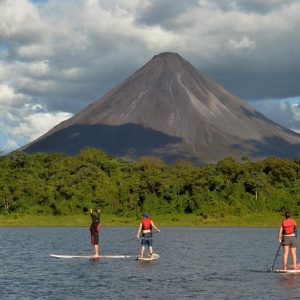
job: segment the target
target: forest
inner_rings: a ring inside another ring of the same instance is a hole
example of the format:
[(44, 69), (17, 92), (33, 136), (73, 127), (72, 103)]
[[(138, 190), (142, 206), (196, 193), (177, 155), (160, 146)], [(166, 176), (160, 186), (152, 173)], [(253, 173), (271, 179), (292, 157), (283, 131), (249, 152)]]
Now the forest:
[(204, 220), (210, 216), (223, 217), (232, 215), (242, 216), (247, 214), (269, 212), (282, 213), (287, 209), (292, 211), (293, 215), (298, 216), (300, 204), (300, 157), (291, 160), (274, 158), (270, 157), (259, 161), (251, 161), (245, 157), (238, 161), (231, 157), (227, 157), (214, 164), (209, 164), (202, 166), (196, 166), (187, 161), (177, 161), (169, 165), (165, 164), (162, 160), (152, 157), (143, 157), (136, 161), (129, 162), (108, 155), (102, 151), (91, 148), (85, 148), (77, 156), (69, 156), (57, 153), (42, 153), (30, 154), (20, 151), (16, 151), (8, 155), (0, 157), (0, 215), (16, 214), (43, 215), (66, 215), (87, 213), (90, 207), (100, 208), (102, 212), (122, 216), (138, 216), (144, 211), (153, 211), (157, 214), (177, 213), (182, 214), (195, 214)]

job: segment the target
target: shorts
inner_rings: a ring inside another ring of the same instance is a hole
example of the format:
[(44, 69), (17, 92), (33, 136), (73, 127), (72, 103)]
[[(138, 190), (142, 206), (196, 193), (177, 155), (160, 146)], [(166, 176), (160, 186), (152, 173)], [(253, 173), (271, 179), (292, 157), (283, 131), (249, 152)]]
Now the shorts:
[(283, 244), (283, 246), (296, 247), (297, 245), (297, 241), (295, 236), (283, 236), (282, 246)]
[(149, 233), (143, 233), (142, 237), (141, 244), (143, 247), (152, 247), (152, 232), (147, 232)]
[(98, 245), (99, 241), (99, 234), (91, 234), (91, 244), (94, 245)]

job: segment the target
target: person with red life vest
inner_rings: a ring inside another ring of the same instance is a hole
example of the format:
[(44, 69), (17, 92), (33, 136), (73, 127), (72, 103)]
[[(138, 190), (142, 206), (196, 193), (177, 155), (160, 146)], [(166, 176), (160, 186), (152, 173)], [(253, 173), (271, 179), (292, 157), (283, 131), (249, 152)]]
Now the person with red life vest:
[(288, 259), (289, 251), (291, 252), (293, 263), (293, 268), (297, 270), (297, 257), (296, 253), (297, 241), (296, 242), (297, 234), (296, 223), (294, 219), (291, 218), (291, 214), (288, 210), (285, 214), (285, 218), (282, 222), (279, 228), (278, 235), (278, 241), (282, 244), (284, 252), (283, 259), (283, 269), (286, 270), (287, 268)]
[(96, 257), (100, 256), (99, 255), (99, 242), (100, 224), (100, 210), (98, 210), (94, 214), (92, 209), (90, 209), (90, 213), (92, 221), (89, 228), (91, 236), (91, 242), (94, 247), (95, 254), (93, 255)]
[(161, 232), (160, 231), (156, 226), (152, 220), (150, 218), (148, 213), (144, 213), (143, 216), (143, 218), (140, 223), (137, 235), (138, 240), (139, 239), (141, 235), (142, 237), (141, 244), (140, 257), (143, 257), (145, 248), (146, 246), (149, 250), (150, 254), (151, 257), (153, 255), (153, 251), (152, 244), (153, 244), (152, 239), (152, 231), (153, 227), (157, 232)]

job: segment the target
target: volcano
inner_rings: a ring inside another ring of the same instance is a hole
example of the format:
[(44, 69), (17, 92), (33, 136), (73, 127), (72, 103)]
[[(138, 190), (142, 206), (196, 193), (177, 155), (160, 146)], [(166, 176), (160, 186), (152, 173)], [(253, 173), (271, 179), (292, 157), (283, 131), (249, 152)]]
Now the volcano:
[(168, 52), (156, 55), (147, 63), (127, 79), (103, 96), (69, 119), (60, 123), (48, 132), (33, 142), (23, 147), (25, 152), (60, 152), (68, 154), (76, 154), (84, 147), (100, 148), (109, 154), (131, 160), (148, 155), (158, 157), (167, 162), (172, 162), (179, 159), (191, 160), (195, 163), (200, 164), (215, 162), (227, 156), (232, 156), (238, 159), (244, 156), (255, 160), (270, 156), (284, 158), (291, 158), (300, 154), (300, 135), (273, 122), (247, 104), (227, 91), (221, 86), (201, 73), (187, 61), (177, 54)]

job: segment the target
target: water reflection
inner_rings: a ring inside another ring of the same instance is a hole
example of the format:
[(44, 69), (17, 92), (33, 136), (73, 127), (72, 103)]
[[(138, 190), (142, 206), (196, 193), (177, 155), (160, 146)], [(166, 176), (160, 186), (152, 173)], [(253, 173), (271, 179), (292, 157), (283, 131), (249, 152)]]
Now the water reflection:
[(282, 273), (284, 274), (278, 274), (280, 285), (281, 287), (285, 288), (289, 288), (298, 287), (298, 284), (300, 279), (300, 275), (298, 274), (286, 274)]
[(299, 299), (300, 297), (300, 289), (299, 285), (300, 279), (300, 274), (287, 274), (281, 273), (283, 274), (277, 274), (275, 275), (279, 275), (277, 281), (278, 279), (278, 286), (280, 286), (281, 290), (280, 296), (284, 299), (288, 298), (289, 299)]

